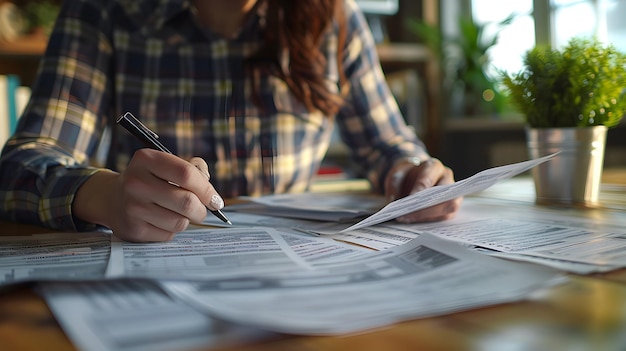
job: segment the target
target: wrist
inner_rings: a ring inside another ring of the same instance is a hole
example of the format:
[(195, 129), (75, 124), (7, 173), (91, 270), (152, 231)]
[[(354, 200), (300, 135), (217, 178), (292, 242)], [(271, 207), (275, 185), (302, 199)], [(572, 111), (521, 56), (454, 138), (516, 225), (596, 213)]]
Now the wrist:
[(406, 157), (396, 160), (387, 174), (385, 181), (385, 195), (388, 200), (392, 201), (403, 195), (403, 185), (407, 175), (410, 170), (421, 166), (430, 159), (426, 157), (418, 157), (414, 156), (412, 157)]
[(112, 183), (116, 180), (119, 174), (112, 171), (103, 169), (91, 175), (78, 189), (72, 203), (72, 210), (73, 216), (87, 222), (105, 226), (110, 228), (111, 202), (111, 197), (113, 193), (113, 187)]
[(426, 162), (426, 158), (414, 156), (410, 156), (412, 157), (405, 157), (398, 160), (394, 163), (394, 167), (392, 167), (392, 169), (396, 167), (397, 166), (420, 166), (422, 163)]

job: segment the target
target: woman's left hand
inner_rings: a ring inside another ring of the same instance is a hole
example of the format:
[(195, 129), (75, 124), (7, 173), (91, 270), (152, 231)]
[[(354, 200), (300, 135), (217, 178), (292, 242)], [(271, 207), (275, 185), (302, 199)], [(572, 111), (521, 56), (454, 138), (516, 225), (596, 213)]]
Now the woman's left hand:
[[(429, 159), (418, 163), (409, 159), (398, 162), (394, 166), (389, 172), (385, 180), (385, 195), (388, 201), (392, 201), (434, 186), (450, 184), (455, 183), (453, 171), (447, 167), (439, 160), (434, 158)], [(462, 196), (431, 207), (407, 214), (396, 219), (400, 222), (409, 223), (435, 221), (447, 220), (455, 216), (459, 209), (462, 201)]]

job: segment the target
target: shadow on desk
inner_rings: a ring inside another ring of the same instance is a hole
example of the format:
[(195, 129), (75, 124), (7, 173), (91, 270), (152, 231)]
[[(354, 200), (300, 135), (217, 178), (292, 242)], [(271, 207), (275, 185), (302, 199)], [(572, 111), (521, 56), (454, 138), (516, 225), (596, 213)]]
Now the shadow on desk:
[[(608, 209), (622, 211), (626, 211), (626, 169), (606, 169), (603, 173), (599, 197), (600, 206), (599, 210)], [(502, 200), (511, 200), (520, 201), (528, 203), (534, 203), (535, 199), (535, 190), (533, 180), (530, 175), (522, 175), (495, 184), (480, 193), (479, 196), (484, 197), (491, 197)]]
[(604, 168), (602, 176), (602, 183), (606, 185), (622, 185), (626, 186), (626, 167), (622, 168)]

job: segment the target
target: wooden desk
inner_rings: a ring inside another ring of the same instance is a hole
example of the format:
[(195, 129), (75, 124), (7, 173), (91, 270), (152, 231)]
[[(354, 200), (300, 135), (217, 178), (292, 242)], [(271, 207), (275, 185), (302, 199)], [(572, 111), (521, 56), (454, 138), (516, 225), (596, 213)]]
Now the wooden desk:
[[(363, 334), (334, 337), (286, 337), (254, 344), (238, 345), (224, 350), (389, 350), (492, 350), (514, 349), (527, 350), (621, 350), (626, 348), (622, 333), (626, 325), (626, 285), (592, 277), (574, 277), (572, 282), (552, 289), (536, 301), (502, 305), (443, 316), (401, 323), (381, 330)], [(0, 338), (4, 350), (72, 350), (73, 346), (64, 334), (42, 300), (25, 286), (2, 293), (0, 301)]]
[[(432, 318), (421, 319), (397, 324), (383, 329), (362, 334), (333, 337), (286, 336), (260, 342), (236, 345), (222, 350), (262, 351), (267, 350), (402, 350), (579, 350), (626, 350), (626, 339), (622, 333), (626, 328), (626, 269), (615, 272), (585, 276), (571, 276), (571, 282), (548, 289), (529, 301), (494, 306)], [(4, 350), (72, 350), (73, 346), (59, 326), (44, 302), (27, 286), (19, 286), (0, 291), (0, 348)], [(0, 235), (31, 234), (51, 231), (37, 227), (1, 222)], [(626, 180), (626, 174), (623, 170), (616, 174), (611, 173), (611, 179)], [(522, 206), (530, 206), (519, 201)]]

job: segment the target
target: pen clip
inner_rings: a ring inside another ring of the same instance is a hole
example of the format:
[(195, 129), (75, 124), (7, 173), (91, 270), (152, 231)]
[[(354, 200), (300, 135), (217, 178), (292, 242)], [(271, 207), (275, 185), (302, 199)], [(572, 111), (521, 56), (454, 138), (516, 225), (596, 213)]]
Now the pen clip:
[(116, 122), (121, 125), (125, 128), (132, 134), (138, 138), (148, 147), (168, 153), (173, 153), (164, 146), (164, 145), (159, 142), (157, 134), (149, 129), (142, 123), (130, 112), (126, 112), (125, 114), (120, 117)]
[(159, 138), (158, 134), (157, 134), (153, 131), (147, 127), (140, 121), (131, 113), (127, 112), (119, 118), (117, 122), (119, 123), (120, 120), (123, 119), (127, 120), (130, 123), (134, 125), (137, 129), (142, 131), (148, 134), (154, 138), (157, 139)]

